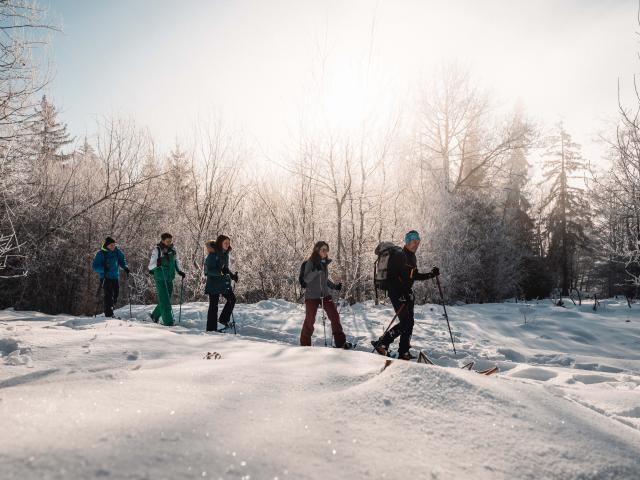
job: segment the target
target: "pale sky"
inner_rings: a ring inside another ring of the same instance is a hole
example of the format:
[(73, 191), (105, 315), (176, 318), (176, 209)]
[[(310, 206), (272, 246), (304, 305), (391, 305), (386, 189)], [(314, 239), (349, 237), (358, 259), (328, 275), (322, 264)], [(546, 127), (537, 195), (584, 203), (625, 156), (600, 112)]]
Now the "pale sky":
[(163, 150), (172, 147), (175, 137), (185, 135), (197, 120), (215, 113), (231, 128), (242, 130), (265, 151), (270, 154), (293, 142), (300, 118), (322, 110), (322, 121), (336, 129), (355, 127), (364, 116), (386, 119), (392, 109), (410, 109), (413, 95), (441, 62), (456, 62), (467, 66), (500, 105), (508, 106), (520, 99), (531, 118), (549, 126), (561, 119), (590, 157), (601, 155), (593, 138), (616, 113), (618, 77), (627, 91), (639, 66), (635, 0), (549, 0), (387, 1), (231, 0), (208, 1), (126, 0), (104, 1), (62, 0), (49, 3), (50, 14), (61, 19), (65, 33), (55, 36), (51, 51), (56, 76), (48, 90), (74, 135), (94, 132), (96, 118), (102, 115), (124, 115), (149, 128)]

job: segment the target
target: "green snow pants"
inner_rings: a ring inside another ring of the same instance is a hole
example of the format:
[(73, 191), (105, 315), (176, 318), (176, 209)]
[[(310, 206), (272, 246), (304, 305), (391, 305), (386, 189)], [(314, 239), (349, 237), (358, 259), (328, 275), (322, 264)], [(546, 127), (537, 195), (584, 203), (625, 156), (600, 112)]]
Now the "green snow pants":
[(151, 315), (156, 320), (162, 318), (162, 324), (166, 326), (171, 326), (174, 324), (173, 313), (171, 303), (171, 298), (173, 291), (173, 279), (167, 279), (162, 275), (163, 271), (158, 271), (154, 276), (155, 283), (158, 300), (158, 304), (153, 311)]

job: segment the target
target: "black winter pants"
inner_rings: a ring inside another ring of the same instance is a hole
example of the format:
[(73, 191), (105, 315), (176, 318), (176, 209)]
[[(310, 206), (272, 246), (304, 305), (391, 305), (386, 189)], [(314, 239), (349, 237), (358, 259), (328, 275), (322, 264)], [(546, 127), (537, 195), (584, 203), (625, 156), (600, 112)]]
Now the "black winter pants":
[(414, 325), (414, 301), (413, 294), (403, 295), (390, 293), (389, 297), (396, 313), (398, 313), (399, 322), (386, 332), (381, 339), (383, 344), (388, 348), (391, 343), (400, 335), (400, 339), (398, 352), (399, 357), (410, 350), (410, 342)]
[(116, 279), (111, 279), (105, 278), (103, 286), (104, 294), (104, 311), (105, 317), (113, 317), (114, 315), (113, 309), (117, 302), (119, 293), (119, 281)]
[[(209, 296), (209, 305), (206, 331), (217, 331), (218, 315), (219, 294), (213, 294)], [(236, 302), (236, 298), (234, 293), (231, 291), (221, 295), (225, 298), (226, 302), (218, 320), (224, 325), (228, 324)]]

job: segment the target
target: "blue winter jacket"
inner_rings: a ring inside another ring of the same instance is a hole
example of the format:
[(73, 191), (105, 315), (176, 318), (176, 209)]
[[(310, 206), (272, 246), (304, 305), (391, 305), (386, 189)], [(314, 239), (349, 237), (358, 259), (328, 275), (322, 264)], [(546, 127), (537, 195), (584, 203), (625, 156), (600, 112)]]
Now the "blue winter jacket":
[(99, 251), (95, 255), (92, 267), (95, 272), (99, 274), (100, 279), (119, 279), (119, 267), (126, 269), (128, 266), (123, 252), (117, 247), (112, 251), (108, 249), (103, 245)]

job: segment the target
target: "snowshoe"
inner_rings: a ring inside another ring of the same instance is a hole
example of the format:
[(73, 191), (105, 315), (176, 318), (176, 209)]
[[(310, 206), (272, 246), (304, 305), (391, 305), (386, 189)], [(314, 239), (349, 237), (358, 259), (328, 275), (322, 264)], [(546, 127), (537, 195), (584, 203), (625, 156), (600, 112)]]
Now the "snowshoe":
[(416, 357), (412, 355), (409, 351), (408, 351), (403, 354), (398, 354), (398, 356), (397, 358), (401, 360), (410, 361), (416, 358)]
[(422, 351), (420, 351), (417, 361), (417, 363), (422, 363), (431, 365), (435, 365), (433, 361)]
[(463, 369), (472, 370), (472, 369), (475, 364), (475, 362), (473, 361), (470, 362), (462, 366), (461, 369)]
[(495, 374), (499, 372), (499, 368), (496, 366), (483, 370), (480, 371), (476, 370), (476, 372), (483, 375), (488, 376)]
[(217, 332), (221, 333), (225, 333), (227, 331), (231, 329), (234, 329), (235, 331), (235, 322), (233, 321), (229, 322), (225, 322), (227, 323), (220, 322), (223, 326), (223, 328), (217, 329)]
[(371, 341), (371, 343), (374, 349), (374, 352), (378, 353), (379, 355), (386, 356), (390, 356), (387, 346), (383, 344), (378, 340), (373, 340), (375, 341)]
[(350, 350), (355, 348), (355, 345), (350, 342), (346, 341), (343, 345), (339, 347), (337, 345), (335, 348)]
[(154, 323), (158, 323), (159, 322), (159, 318), (157, 319), (150, 313), (148, 314), (150, 318)]

